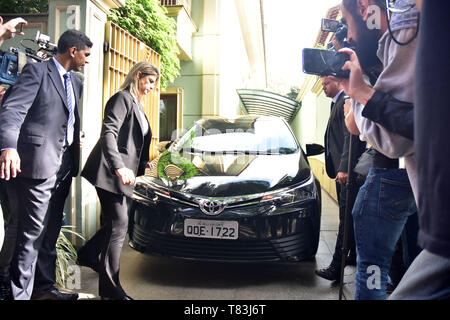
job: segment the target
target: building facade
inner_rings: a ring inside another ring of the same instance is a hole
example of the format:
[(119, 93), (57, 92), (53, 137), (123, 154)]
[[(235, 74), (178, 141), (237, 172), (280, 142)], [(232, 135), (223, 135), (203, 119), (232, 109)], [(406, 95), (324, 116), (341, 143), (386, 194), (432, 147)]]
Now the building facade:
[[(180, 48), (180, 54), (181, 66), (180, 75), (161, 95), (162, 107), (161, 114), (171, 119), (161, 124), (161, 129), (170, 128), (186, 129), (201, 117), (218, 115), (225, 116), (234, 116), (241, 113), (239, 106), (239, 100), (236, 90), (240, 88), (265, 88), (265, 69), (263, 38), (263, 27), (261, 21), (261, 9), (260, 0), (161, 0), (161, 4), (166, 4), (170, 14), (177, 22), (178, 44)], [(166, 139), (174, 130), (166, 130)], [(177, 136), (173, 133), (172, 139)]]

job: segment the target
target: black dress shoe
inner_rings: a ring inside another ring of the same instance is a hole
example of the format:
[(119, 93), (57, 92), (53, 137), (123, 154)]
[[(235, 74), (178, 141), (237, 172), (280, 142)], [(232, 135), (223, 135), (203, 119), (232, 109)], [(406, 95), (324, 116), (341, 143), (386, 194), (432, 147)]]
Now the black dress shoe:
[(78, 294), (76, 293), (63, 293), (58, 290), (58, 289), (54, 288), (52, 289), (44, 292), (34, 293), (33, 294), (31, 298), (33, 300), (64, 300), (68, 301), (73, 300), (77, 300), (78, 298)]
[(316, 275), (317, 275), (323, 278), (331, 281), (335, 281), (339, 282), (340, 280), (340, 267), (334, 264), (330, 264), (330, 266), (326, 268), (318, 270), (315, 271)]
[(14, 300), (13, 299), (11, 290), (11, 286), (9, 281), (5, 282), (6, 281), (2, 281), (1, 283), (0, 281), (0, 301)]
[(101, 300), (134, 300), (134, 299), (127, 295), (124, 296), (120, 298), (113, 298), (105, 297), (101, 296)]

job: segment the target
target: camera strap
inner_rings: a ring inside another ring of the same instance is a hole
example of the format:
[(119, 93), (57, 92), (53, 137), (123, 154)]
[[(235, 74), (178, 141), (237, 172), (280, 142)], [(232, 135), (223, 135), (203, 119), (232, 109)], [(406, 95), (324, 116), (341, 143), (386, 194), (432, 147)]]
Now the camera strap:
[(18, 73), (19, 75), (22, 71), (27, 62), (27, 57), (25, 53), (19, 50), (18, 53)]

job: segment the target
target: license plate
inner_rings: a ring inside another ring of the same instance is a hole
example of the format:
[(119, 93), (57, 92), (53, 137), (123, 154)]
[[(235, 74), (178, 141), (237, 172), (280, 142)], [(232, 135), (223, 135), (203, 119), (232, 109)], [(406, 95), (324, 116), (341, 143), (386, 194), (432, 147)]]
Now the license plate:
[(189, 219), (184, 220), (184, 235), (187, 237), (203, 238), (222, 239), (227, 239), (234, 240), (238, 238), (238, 225), (239, 225), (237, 221), (223, 221), (209, 220)]

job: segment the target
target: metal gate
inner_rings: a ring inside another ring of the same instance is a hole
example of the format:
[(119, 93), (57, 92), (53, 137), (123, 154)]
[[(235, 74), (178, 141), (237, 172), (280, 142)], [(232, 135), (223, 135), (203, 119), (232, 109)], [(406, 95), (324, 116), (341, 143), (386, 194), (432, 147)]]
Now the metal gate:
[[(105, 42), (104, 76), (103, 97), (103, 105), (105, 105), (108, 99), (115, 94), (125, 79), (126, 76), (133, 65), (141, 61), (147, 61), (153, 64), (160, 70), (160, 55), (128, 32), (110, 21), (106, 23)], [(159, 141), (159, 113), (160, 87), (159, 83), (154, 90), (145, 97), (144, 104), (144, 109), (150, 123), (152, 134), (152, 143), (150, 149), (150, 160), (157, 156), (157, 152), (154, 147)]]

